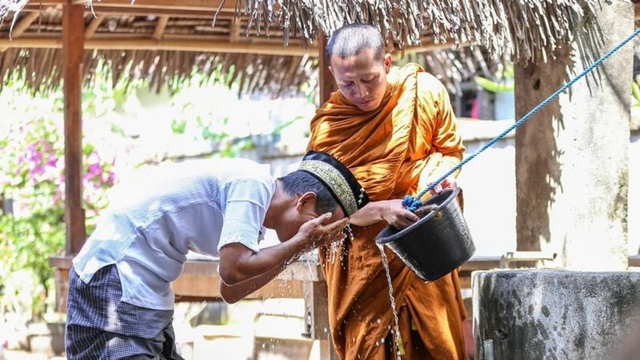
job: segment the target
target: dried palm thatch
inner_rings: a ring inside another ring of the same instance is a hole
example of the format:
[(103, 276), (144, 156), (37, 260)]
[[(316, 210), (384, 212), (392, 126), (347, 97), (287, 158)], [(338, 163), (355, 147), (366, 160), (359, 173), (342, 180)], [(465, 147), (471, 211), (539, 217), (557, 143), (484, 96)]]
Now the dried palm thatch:
[[(348, 23), (363, 22), (378, 26), (383, 35), (401, 47), (420, 44), (424, 32), (431, 32), (436, 43), (453, 42), (457, 44), (467, 43), (482, 46), (493, 56), (499, 58), (506, 54), (515, 62), (545, 62), (557, 46), (574, 40), (595, 18), (595, 7), (600, 5), (600, 0), (414, 0), (383, 1), (373, 0), (236, 0), (236, 16), (249, 16), (247, 30), (254, 28), (257, 33), (268, 33), (273, 28), (281, 30), (284, 43), (288, 44), (290, 37), (299, 37), (303, 45), (315, 41), (321, 31), (327, 34)], [(12, 12), (19, 12), (29, 0), (0, 0), (0, 19)], [(595, 45), (593, 36), (588, 36), (579, 42), (588, 52)], [(87, 5), (91, 6), (93, 0), (87, 0)]]
[(452, 49), (409, 54), (401, 61), (406, 62), (414, 62), (420, 64), (430, 73), (439, 79), (447, 88), (451, 94), (462, 94), (461, 83), (472, 80), (475, 76), (479, 75), (491, 79), (498, 69), (498, 65), (505, 65), (510, 62), (506, 59), (495, 59), (486, 55), (479, 47), (464, 47), (456, 50)]
[(6, 16), (12, 13), (18, 13), (22, 10), (29, 0), (0, 0), (0, 21), (3, 21)]
[[(346, 23), (365, 22), (377, 25), (393, 47), (405, 48), (409, 45), (418, 45), (422, 39), (429, 38), (440, 44), (444, 42), (473, 45), (458, 51), (447, 50), (415, 55), (409, 59), (423, 64), (443, 81), (453, 93), (460, 81), (468, 79), (480, 69), (486, 73), (489, 64), (512, 60), (516, 62), (546, 62), (556, 48), (569, 41), (575, 40), (584, 55), (583, 62), (591, 61), (599, 39), (596, 31), (582, 31), (592, 22), (599, 0), (404, 0), (235, 0), (236, 25), (241, 27), (245, 35), (239, 41), (269, 41), (268, 36), (281, 38), (285, 44), (294, 41), (307, 45), (315, 41), (321, 32), (329, 34)], [(85, 52), (84, 66), (86, 82), (105, 70), (117, 80), (126, 82), (143, 78), (148, 79), (153, 87), (160, 88), (166, 83), (171, 89), (197, 72), (206, 80), (214, 80), (229, 85), (238, 82), (242, 93), (268, 93), (275, 97), (298, 91), (305, 83), (315, 87), (318, 61), (306, 57), (169, 51), (97, 50)], [(0, 49), (0, 79), (21, 78), (33, 91), (47, 91), (58, 87), (61, 81), (62, 57), (59, 49)], [(211, 20), (174, 17), (168, 21), (164, 36), (206, 36), (219, 39), (230, 39), (233, 22), (228, 18)], [(97, 35), (152, 37), (157, 20), (147, 16), (108, 15), (97, 29)], [(26, 33), (48, 35), (59, 34), (62, 20), (60, 12), (43, 12)], [(8, 32), (28, 0), (0, 0), (0, 32)], [(94, 20), (90, 13), (84, 18), (87, 24)]]
[[(516, 62), (535, 62), (546, 61), (556, 47), (572, 41), (594, 20), (595, 6), (600, 5), (600, 0), (431, 0), (401, 0), (397, 1), (359, 0), (246, 0), (236, 2), (236, 15), (250, 16), (249, 27), (268, 32), (270, 28), (282, 29), (285, 45), (290, 37), (299, 37), (306, 43), (316, 40), (320, 31), (329, 34), (345, 24), (360, 22), (376, 25), (385, 37), (393, 41), (400, 47), (419, 44), (425, 32), (431, 32), (436, 43), (453, 42), (457, 44), (469, 44), (483, 46), (493, 58), (500, 58), (506, 55)], [(589, 37), (580, 44), (587, 51), (593, 50), (593, 38)]]
[[(92, 80), (99, 74), (112, 76), (113, 83), (123, 82), (125, 86), (138, 79), (148, 79), (150, 87), (160, 90), (165, 84), (171, 90), (177, 89), (182, 82), (189, 81), (196, 73), (202, 81), (212, 81), (228, 85), (237, 84), (239, 92), (250, 94), (264, 93), (277, 97), (297, 93), (304, 87), (317, 71), (317, 60), (304, 57), (255, 55), (249, 54), (221, 54), (169, 51), (116, 51), (97, 50), (86, 51), (84, 57), (85, 85), (91, 85)], [(59, 88), (63, 79), (62, 68), (62, 53), (60, 49), (7, 49), (0, 57), (0, 78), (5, 79), (13, 78), (22, 80), (27, 88), (34, 92), (47, 92)]]
[[(96, 76), (110, 76), (114, 83), (121, 83), (126, 86), (141, 79), (148, 80), (150, 87), (159, 90), (166, 86), (171, 90), (177, 90), (183, 81), (190, 81), (196, 73), (201, 81), (217, 82), (229, 87), (236, 84), (240, 94), (259, 95), (278, 97), (299, 94), (303, 91), (316, 91), (318, 83), (318, 60), (310, 58), (287, 56), (273, 56), (242, 54), (220, 54), (166, 51), (98, 51), (86, 51), (84, 61), (85, 85), (90, 87)], [(26, 88), (35, 93), (46, 93), (60, 88), (63, 78), (61, 49), (7, 49), (0, 57), (0, 78), (5, 79), (0, 85), (0, 92), (6, 80), (13, 79), (22, 82)], [(407, 55), (402, 61), (418, 63), (443, 82), (452, 94), (460, 94), (460, 84), (479, 74), (489, 78), (499, 62), (493, 61), (476, 48), (465, 48), (458, 50), (445, 50)]]

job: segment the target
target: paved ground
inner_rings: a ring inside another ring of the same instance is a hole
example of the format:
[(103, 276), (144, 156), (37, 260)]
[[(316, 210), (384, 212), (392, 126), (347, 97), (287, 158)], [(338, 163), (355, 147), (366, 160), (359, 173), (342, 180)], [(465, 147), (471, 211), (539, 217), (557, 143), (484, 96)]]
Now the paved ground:
[(45, 354), (35, 354), (23, 351), (5, 350), (5, 356), (6, 360), (65, 360), (65, 358), (63, 357), (48, 356)]

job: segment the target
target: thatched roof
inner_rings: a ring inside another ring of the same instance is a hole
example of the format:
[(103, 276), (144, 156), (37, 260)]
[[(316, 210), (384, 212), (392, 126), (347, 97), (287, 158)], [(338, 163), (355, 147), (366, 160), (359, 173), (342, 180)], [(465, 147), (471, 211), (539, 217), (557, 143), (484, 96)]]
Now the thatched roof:
[[(168, 43), (168, 47), (145, 47), (144, 39), (152, 39), (162, 16), (148, 15), (103, 13), (98, 10), (100, 21), (93, 29), (93, 35), (87, 36), (84, 63), (85, 80), (89, 83), (95, 74), (110, 76), (116, 81), (121, 80), (128, 81), (141, 78), (149, 79), (151, 86), (159, 88), (167, 84), (171, 89), (182, 80), (190, 78), (196, 72), (204, 79), (211, 77), (226, 84), (238, 83), (243, 93), (265, 92), (276, 95), (298, 91), (316, 73), (317, 61), (300, 51), (295, 52), (296, 56), (290, 56), (235, 52), (206, 51), (185, 51), (178, 48), (184, 44), (195, 43), (194, 49), (201, 48), (203, 43), (223, 44), (230, 43), (229, 29), (243, 24), (245, 20), (238, 20), (235, 26), (230, 18), (219, 20), (216, 27), (211, 27), (213, 12), (207, 17), (194, 17), (174, 16), (167, 19), (160, 41)], [(42, 10), (38, 7), (25, 9), (19, 13), (10, 13), (0, 24), (0, 39), (8, 39), (13, 24), (13, 39), (10, 44), (23, 42), (25, 46), (3, 49), (0, 44), (0, 78), (6, 81), (11, 78), (22, 79), (32, 91), (47, 91), (59, 87), (62, 80), (62, 52), (59, 40), (62, 27), (61, 10), (57, 7), (46, 7)], [(238, 37), (237, 44), (241, 46), (246, 43), (261, 41), (280, 51), (284, 47), (263, 35), (250, 34), (248, 37)], [(97, 19), (88, 8), (85, 17), (85, 25), (88, 30)], [(17, 37), (15, 29), (26, 21), (30, 21)], [(117, 49), (122, 43), (124, 50)], [(35, 42), (37, 47), (29, 46)]]
[[(421, 44), (425, 33), (429, 34), (436, 43), (448, 43), (478, 45), (484, 47), (492, 56), (499, 58), (506, 55), (515, 61), (530, 61), (537, 62), (546, 58), (557, 45), (573, 40), (576, 33), (584, 30), (584, 25), (594, 18), (594, 6), (600, 6), (600, 0), (496, 0), (490, 1), (468, 0), (416, 0), (394, 1), (364, 0), (337, 0), (333, 1), (319, 0), (245, 0), (237, 3), (236, 15), (249, 15), (249, 22), (256, 29), (278, 28), (283, 30), (285, 44), (290, 37), (300, 37), (307, 44), (318, 38), (319, 31), (329, 34), (347, 23), (364, 22), (377, 25), (385, 36), (401, 47)], [(245, 6), (238, 6), (243, 2)]]
[[(190, 77), (195, 72), (229, 83), (240, 79), (243, 92), (265, 91), (275, 95), (296, 91), (309, 80), (313, 83), (317, 75), (317, 42), (320, 31), (329, 34), (346, 23), (365, 22), (377, 25), (393, 47), (410, 51), (412, 46), (430, 46), (444, 44), (465, 46), (472, 45), (474, 50), (466, 50), (460, 55), (438, 49), (417, 58), (431, 64), (430, 69), (447, 81), (464, 77), (475, 65), (467, 59), (478, 59), (478, 46), (493, 61), (545, 61), (555, 47), (583, 33), (584, 26), (593, 18), (594, 6), (600, 6), (599, 0), (497, 0), (489, 1), (467, 0), (415, 0), (393, 1), (371, 0), (216, 0), (191, 2), (193, 6), (185, 6), (185, 1), (176, 2), (176, 7), (153, 7), (155, 3), (171, 3), (166, 1), (135, 0), (133, 5), (121, 0), (106, 0), (89, 2), (85, 17), (85, 78), (89, 81), (99, 70), (110, 69), (115, 79), (147, 78), (157, 87)], [(62, 0), (0, 0), (0, 77), (12, 76), (22, 78), (32, 90), (46, 90), (57, 87), (61, 80), (61, 64), (60, 41)], [(589, 54), (593, 44), (593, 37), (585, 36), (579, 43)], [(198, 8), (193, 4), (209, 4)], [(13, 40), (7, 41), (12, 30)]]
[[(309, 80), (317, 76), (317, 62), (308, 57), (259, 55), (251, 54), (227, 54), (174, 51), (94, 50), (85, 52), (84, 62), (85, 84), (88, 85), (97, 74), (112, 77), (114, 82), (124, 81), (125, 85), (136, 79), (148, 79), (150, 87), (159, 90), (165, 85), (170, 89), (176, 89), (181, 81), (189, 80), (195, 72), (205, 81), (215, 81), (227, 85), (238, 84), (240, 93), (254, 94), (262, 92), (277, 96), (299, 92)], [(46, 92), (60, 88), (63, 78), (62, 70), (63, 58), (61, 49), (25, 49), (11, 48), (0, 54), (0, 78), (7, 80), (24, 80), (24, 84), (33, 92)]]

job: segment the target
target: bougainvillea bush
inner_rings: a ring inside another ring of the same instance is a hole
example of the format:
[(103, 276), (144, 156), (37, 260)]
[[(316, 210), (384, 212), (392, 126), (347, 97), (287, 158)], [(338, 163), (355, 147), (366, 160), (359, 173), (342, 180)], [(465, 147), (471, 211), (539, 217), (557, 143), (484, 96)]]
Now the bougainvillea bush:
[[(21, 314), (28, 319), (42, 314), (48, 304), (49, 294), (54, 287), (52, 271), (48, 263), (49, 256), (63, 253), (65, 241), (64, 202), (64, 141), (62, 129), (62, 119), (58, 116), (33, 118), (25, 114), (25, 120), (13, 119), (4, 121), (3, 130), (0, 134), (0, 194), (4, 200), (6, 210), (0, 217), (0, 285), (0, 314), (11, 312)], [(83, 147), (83, 197), (89, 233), (94, 225), (99, 211), (107, 206), (106, 189), (112, 186), (116, 179), (112, 170), (114, 159), (102, 159), (91, 144), (84, 142)]]

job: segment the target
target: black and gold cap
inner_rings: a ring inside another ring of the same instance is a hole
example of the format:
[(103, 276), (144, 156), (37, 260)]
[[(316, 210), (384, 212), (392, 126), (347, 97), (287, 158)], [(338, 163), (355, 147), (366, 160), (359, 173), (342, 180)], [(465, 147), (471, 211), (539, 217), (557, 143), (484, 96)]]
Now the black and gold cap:
[(347, 167), (334, 157), (324, 152), (310, 151), (303, 157), (299, 170), (307, 172), (325, 184), (334, 196), (347, 216), (350, 216), (358, 210), (366, 205), (370, 200), (365, 190), (359, 183), (355, 177)]

